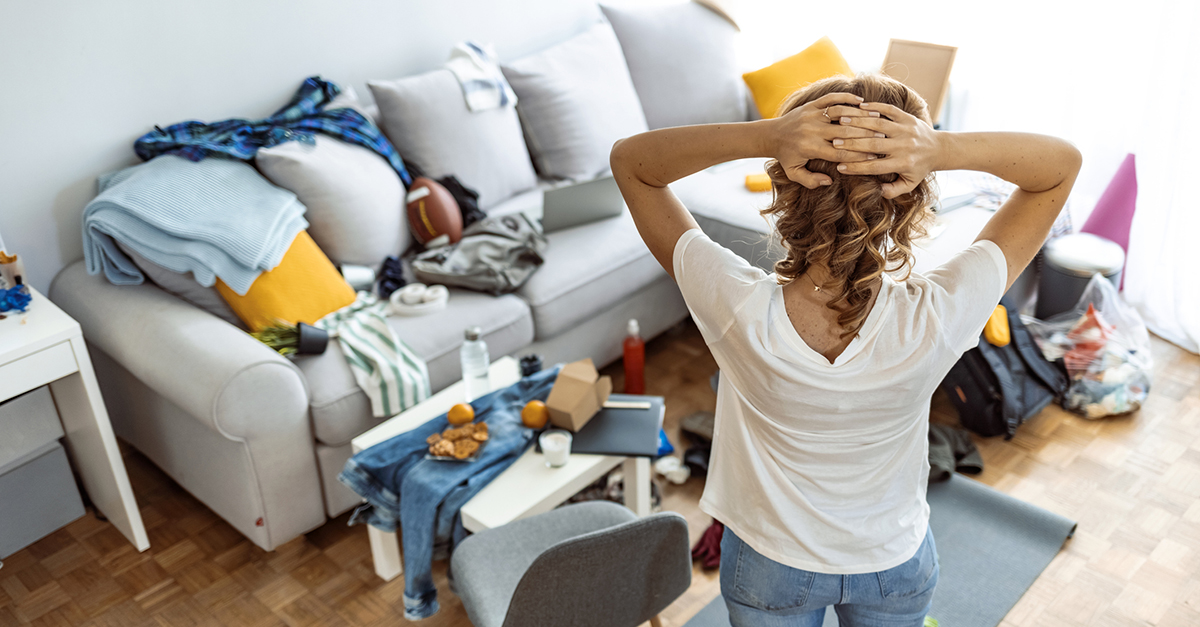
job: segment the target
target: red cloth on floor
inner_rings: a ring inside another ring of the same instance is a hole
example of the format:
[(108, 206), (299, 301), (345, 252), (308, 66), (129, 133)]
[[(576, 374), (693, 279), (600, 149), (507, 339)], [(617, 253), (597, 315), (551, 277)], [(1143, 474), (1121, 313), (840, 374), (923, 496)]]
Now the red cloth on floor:
[(693, 560), (701, 560), (702, 567), (707, 570), (718, 568), (720, 563), (721, 553), (720, 545), (723, 535), (724, 525), (715, 518), (712, 523), (705, 531), (692, 549), (691, 555)]

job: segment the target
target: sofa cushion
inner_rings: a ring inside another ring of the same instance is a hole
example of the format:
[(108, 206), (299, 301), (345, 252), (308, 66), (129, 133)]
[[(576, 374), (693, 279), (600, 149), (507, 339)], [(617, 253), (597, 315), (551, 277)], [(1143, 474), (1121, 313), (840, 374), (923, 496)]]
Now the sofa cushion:
[[(515, 352), (533, 340), (533, 326), (528, 305), (514, 294), (497, 297), (452, 287), (447, 308), (437, 313), (412, 317), (391, 316), (387, 321), (399, 338), (427, 363), (432, 391), (436, 392), (461, 378), (459, 349), (463, 341), (463, 330), (470, 326), (481, 326), (491, 359)], [(315, 438), (331, 447), (348, 443), (352, 438), (386, 419), (373, 417), (369, 399), (357, 384), (335, 340), (331, 340), (330, 345), (322, 355), (297, 357), (294, 362), (304, 374), (310, 391), (310, 410)]]
[(426, 73), (391, 81), (371, 81), (369, 85), (380, 111), (383, 130), (406, 161), (410, 160), (433, 179), (454, 175), (465, 185), (479, 193), (479, 206), (483, 210), (535, 185), (536, 177), (523, 137), (516, 110), (512, 106), (476, 112), (467, 109), (462, 90), (454, 74), (444, 68)]
[(620, 43), (649, 128), (654, 129), (666, 127), (706, 123), (744, 121), (747, 117), (746, 89), (740, 75), (735, 48), (737, 29), (730, 22), (713, 11), (695, 2), (687, 2), (661, 6), (601, 6)]
[(544, 265), (536, 271), (517, 293), (529, 303), (532, 310), (536, 337), (539, 341), (554, 337), (583, 321), (618, 304), (665, 274), (640, 237), (629, 214), (625, 212), (619, 216), (548, 234)]
[(803, 51), (763, 68), (743, 74), (743, 78), (752, 94), (761, 117), (772, 118), (777, 116), (781, 107), (788, 97), (798, 89), (822, 79), (838, 75), (853, 77), (854, 73), (840, 52), (828, 37), (823, 37)]
[(377, 267), (386, 256), (400, 254), (408, 245), (407, 223), (404, 219), (404, 186), (397, 173), (383, 157), (363, 147), (347, 143), (329, 136), (316, 134), (315, 143), (287, 142), (257, 151), (256, 164), (260, 172), (273, 183), (294, 193), (307, 208), (306, 217), (310, 225), (308, 230), (313, 239), (335, 264), (355, 264)]
[(502, 66), (503, 73), (518, 96), (517, 109), (536, 164), (542, 175), (551, 178), (589, 180), (609, 169), (609, 155), (615, 140), (647, 130), (646, 121), (618, 41), (610, 25), (602, 22), (566, 41)]

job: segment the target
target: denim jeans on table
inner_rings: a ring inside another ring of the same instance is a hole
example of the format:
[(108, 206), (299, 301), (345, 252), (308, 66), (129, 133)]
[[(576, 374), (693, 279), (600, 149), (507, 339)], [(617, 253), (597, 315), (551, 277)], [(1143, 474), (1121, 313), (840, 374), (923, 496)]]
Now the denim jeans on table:
[(818, 627), (822, 625), (827, 606), (833, 605), (841, 627), (921, 627), (929, 610), (939, 574), (934, 538), (930, 530), (915, 555), (903, 564), (878, 572), (844, 575), (817, 573), (789, 567), (763, 556), (747, 545), (726, 526), (721, 544), (720, 584), (733, 627)]
[(347, 461), (338, 479), (368, 501), (353, 514), (350, 523), (365, 522), (385, 531), (402, 530), (405, 589), (404, 595), (406, 620), (419, 620), (433, 615), (439, 608), (431, 573), (436, 541), (441, 547), (455, 544), (464, 537), (459, 509), (521, 455), (533, 441), (534, 431), (522, 425), (520, 413), (526, 402), (535, 399), (546, 400), (559, 369), (554, 367), (524, 378), (511, 386), (492, 392), (472, 402), (476, 421), (488, 423), (489, 439), (474, 462), (456, 462), (424, 459), (428, 449), (425, 438), (447, 427), (445, 414), (359, 453)]

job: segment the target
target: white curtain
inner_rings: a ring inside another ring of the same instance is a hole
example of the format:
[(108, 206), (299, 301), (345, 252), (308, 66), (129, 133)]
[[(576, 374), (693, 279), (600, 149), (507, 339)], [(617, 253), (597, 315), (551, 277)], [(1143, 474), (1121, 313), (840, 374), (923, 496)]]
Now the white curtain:
[(1190, 122), (1200, 101), (1200, 26), (1197, 0), (1141, 0), (1137, 3), (1012, 0), (982, 6), (957, 0), (926, 0), (897, 5), (894, 1), (864, 0), (849, 5), (773, 0), (722, 0), (742, 28), (743, 64), (751, 70), (799, 51), (822, 36), (830, 36), (856, 71), (874, 71), (880, 67), (890, 38), (917, 40), (959, 47), (951, 79), (959, 130), (1016, 130), (1053, 134), (1074, 142), (1084, 155), (1084, 165), (1068, 205), (1076, 228), (1080, 228), (1127, 152), (1137, 154), (1139, 197), (1126, 273), (1125, 294), (1156, 333), (1194, 352), (1200, 339), (1200, 267), (1191, 260), (1200, 256), (1200, 166), (1200, 128)]
[(1193, 352), (1200, 352), (1200, 243), (1200, 123), (1190, 123), (1191, 112), (1200, 102), (1200, 3), (1193, 0), (1165, 1), (1160, 9), (1166, 17), (1155, 34), (1153, 62), (1147, 65), (1143, 76), (1125, 96), (1135, 95), (1145, 105), (1133, 105), (1133, 116), (1142, 122), (1137, 144), (1138, 202), (1131, 235), (1124, 290), (1126, 299), (1137, 307), (1153, 332)]

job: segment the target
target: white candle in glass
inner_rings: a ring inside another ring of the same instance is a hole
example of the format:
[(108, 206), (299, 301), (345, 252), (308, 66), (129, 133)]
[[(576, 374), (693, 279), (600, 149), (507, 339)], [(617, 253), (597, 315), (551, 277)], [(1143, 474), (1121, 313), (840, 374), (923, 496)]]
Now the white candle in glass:
[(560, 467), (565, 465), (569, 458), (572, 439), (570, 432), (562, 430), (548, 430), (538, 437), (547, 466), (552, 467)]

